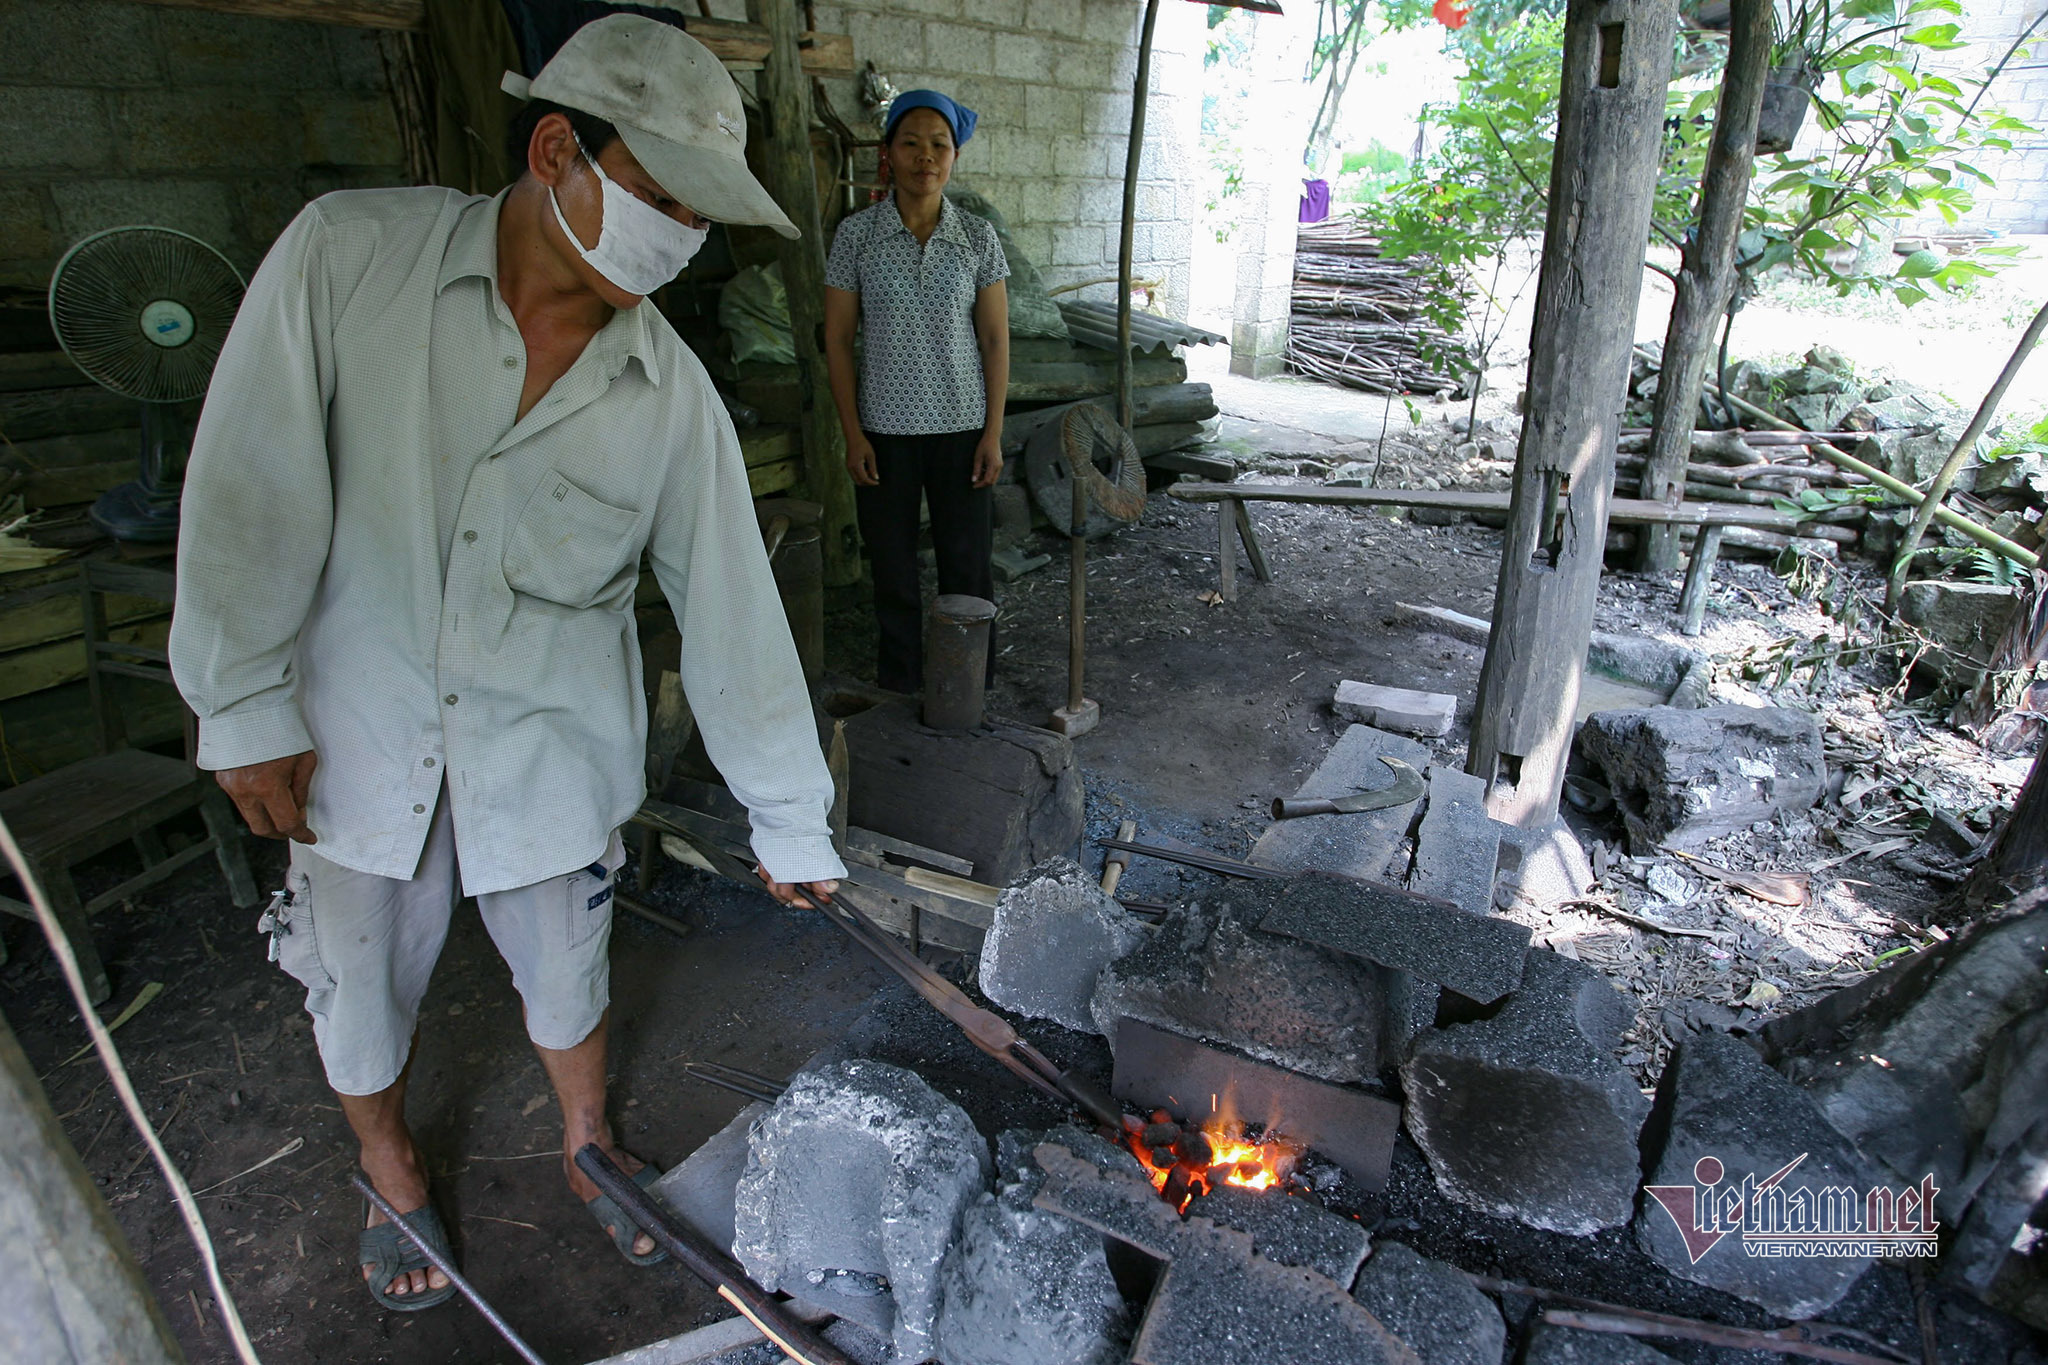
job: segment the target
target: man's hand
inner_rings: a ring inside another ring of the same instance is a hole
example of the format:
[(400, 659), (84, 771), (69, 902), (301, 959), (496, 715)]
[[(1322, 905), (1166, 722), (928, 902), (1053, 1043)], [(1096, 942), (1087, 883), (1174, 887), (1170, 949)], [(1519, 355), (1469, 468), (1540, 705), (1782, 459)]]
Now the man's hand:
[(315, 751), (310, 751), (216, 773), (217, 783), (232, 800), (254, 834), (269, 838), (286, 838), (310, 845), (318, 841), (305, 822), (310, 783), (317, 763)]
[(764, 868), (757, 866), (756, 873), (770, 894), (782, 904), (796, 908), (817, 908), (817, 903), (830, 901), (832, 893), (838, 890), (838, 881), (831, 879), (797, 884), (776, 882)]
[(853, 483), (862, 486), (879, 486), (876, 452), (864, 433), (853, 433), (846, 436), (847, 455), (846, 464)]
[(990, 487), (995, 484), (1004, 466), (1004, 458), (1001, 452), (1001, 439), (999, 434), (984, 432), (976, 446), (972, 486), (977, 489)]

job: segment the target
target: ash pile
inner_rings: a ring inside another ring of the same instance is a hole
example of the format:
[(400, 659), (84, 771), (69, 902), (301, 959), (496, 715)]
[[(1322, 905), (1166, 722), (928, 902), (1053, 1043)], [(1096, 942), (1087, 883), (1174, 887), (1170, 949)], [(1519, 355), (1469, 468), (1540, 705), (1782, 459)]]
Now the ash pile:
[[(1876, 986), (1748, 1037), (1706, 1030), (1683, 1040), (1650, 1094), (1618, 1060), (1631, 1012), (1616, 984), (1585, 964), (1532, 944), (1530, 930), (1497, 910), (1538, 883), (1584, 879), (1558, 829), (1525, 834), (1487, 821), (1472, 783), (1397, 735), (1354, 725), (1302, 795), (1328, 798), (1401, 782), (1387, 758), (1410, 760), (1415, 780), (1374, 811), (1276, 821), (1241, 872), (1174, 906), (1136, 914), (1069, 859), (1043, 862), (1004, 890), (974, 971), (986, 999), (1029, 1021), (1034, 1041), (1063, 1067), (1112, 1076), (1122, 1127), (1093, 1126), (1018, 1085), (907, 991), (887, 990), (846, 1037), (663, 1178), (662, 1196), (765, 1286), (838, 1321), (827, 1334), (858, 1360), (955, 1365), (1155, 1364), (1200, 1358), (1421, 1363), (1714, 1360), (1791, 1320), (1843, 1360), (1920, 1359), (1919, 1328), (1905, 1270), (1876, 1261), (1941, 1248), (1924, 1266), (1979, 1296), (2006, 1276), (2040, 1197), (2039, 1024), (2048, 992), (2048, 913), (2025, 909), (1914, 964), (1914, 986)], [(1785, 1245), (1815, 1231), (1862, 1232), (1825, 1256), (1755, 1252), (1759, 1239)], [(1848, 1334), (1815, 1321), (1824, 1313), (1860, 1325)], [(2021, 1330), (1983, 1311), (1999, 1341)]]

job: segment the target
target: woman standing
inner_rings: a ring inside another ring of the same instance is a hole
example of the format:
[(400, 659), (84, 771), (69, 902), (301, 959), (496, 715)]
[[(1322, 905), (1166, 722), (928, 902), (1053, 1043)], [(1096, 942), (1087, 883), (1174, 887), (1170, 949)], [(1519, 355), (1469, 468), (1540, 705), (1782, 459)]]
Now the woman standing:
[[(884, 133), (885, 166), (893, 189), (887, 198), (841, 222), (825, 272), (825, 345), (834, 400), (845, 437), (861, 532), (872, 557), (878, 640), (877, 684), (894, 691), (915, 692), (921, 687), (922, 616), (917, 557), (920, 498), (928, 505), (940, 592), (992, 598), (992, 488), (1002, 468), (1001, 432), (1008, 377), (1007, 261), (993, 226), (943, 197), (957, 154), (974, 132), (976, 114), (936, 91), (915, 90), (893, 100)], [(857, 327), (864, 341), (857, 374), (854, 341)]]

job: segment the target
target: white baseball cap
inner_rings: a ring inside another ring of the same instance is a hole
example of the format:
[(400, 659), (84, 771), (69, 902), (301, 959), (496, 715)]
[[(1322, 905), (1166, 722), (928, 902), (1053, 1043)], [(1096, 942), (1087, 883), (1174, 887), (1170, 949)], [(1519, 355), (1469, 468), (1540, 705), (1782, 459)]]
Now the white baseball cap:
[(541, 99), (612, 122), (629, 151), (667, 193), (707, 218), (728, 223), (766, 226), (791, 239), (800, 232), (746, 166), (746, 118), (738, 91), (722, 64), (705, 46), (672, 24), (623, 12), (602, 17), (577, 30), (533, 79), (506, 71), (500, 87), (517, 99)]

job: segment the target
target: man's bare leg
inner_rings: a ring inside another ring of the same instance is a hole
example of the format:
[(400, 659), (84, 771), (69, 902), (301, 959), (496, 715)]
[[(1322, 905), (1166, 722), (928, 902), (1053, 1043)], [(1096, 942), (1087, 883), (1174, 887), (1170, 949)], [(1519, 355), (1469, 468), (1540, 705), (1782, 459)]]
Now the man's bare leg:
[[(374, 1188), (402, 1213), (411, 1213), (427, 1204), (428, 1188), (425, 1169), (404, 1120), (404, 1101), (410, 1066), (410, 1052), (406, 1066), (392, 1086), (374, 1094), (361, 1096), (336, 1094), (342, 1109), (359, 1142), (361, 1167)], [(445, 1287), (449, 1282), (439, 1270), (430, 1268), (403, 1273), (388, 1284), (386, 1292), (399, 1297)], [(383, 1214), (372, 1207), (366, 1227), (387, 1221)], [(363, 1274), (367, 1281), (372, 1267), (363, 1266)]]
[[(580, 1201), (587, 1202), (602, 1192), (574, 1163), (574, 1153), (593, 1141), (628, 1175), (633, 1175), (646, 1163), (616, 1147), (605, 1113), (608, 1010), (585, 1039), (569, 1049), (555, 1050), (536, 1046), (536, 1051), (555, 1090), (564, 1120), (563, 1164), (569, 1187)], [(642, 1232), (633, 1242), (634, 1255), (645, 1256), (656, 1250), (654, 1240)]]

